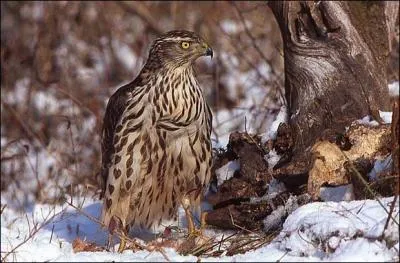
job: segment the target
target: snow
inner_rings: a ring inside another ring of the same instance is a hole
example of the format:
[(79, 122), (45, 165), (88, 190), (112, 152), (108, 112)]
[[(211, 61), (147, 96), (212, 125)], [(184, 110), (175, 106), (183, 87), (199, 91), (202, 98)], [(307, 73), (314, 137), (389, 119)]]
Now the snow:
[(222, 21), (221, 21), (220, 25), (225, 32), (230, 34), (234, 34), (239, 32), (238, 26), (235, 22), (234, 20), (226, 19)]
[[(361, 119), (354, 121), (357, 123), (363, 125), (374, 127), (379, 126), (379, 123), (375, 120), (374, 120), (372, 116), (368, 115)], [(380, 117), (382, 118), (384, 123), (386, 124), (390, 124), (392, 120), (392, 112), (387, 112), (381, 111), (379, 110)]]
[(137, 57), (128, 45), (118, 40), (112, 40), (112, 45), (115, 51), (115, 53), (119, 61), (123, 63), (123, 64), (127, 70), (131, 71), (135, 68), (137, 60)]
[(391, 97), (398, 97), (399, 95), (399, 81), (394, 81), (396, 82), (393, 82), (388, 85), (389, 93)]
[(217, 179), (217, 185), (220, 186), (224, 181), (229, 179), (234, 175), (235, 171), (239, 170), (240, 168), (240, 164), (239, 160), (233, 160), (235, 161), (230, 161), (226, 164), (215, 171)]
[(274, 178), (270, 181), (270, 182), (268, 186), (268, 196), (271, 197), (276, 195), (282, 192), (286, 191), (286, 187), (285, 187), (284, 183), (279, 181)]
[[(288, 217), (280, 234), (276, 240), (281, 240), (280, 249), (290, 249), (289, 255), (295, 255), (314, 256), (331, 261), (351, 260), (362, 261), (385, 261), (392, 260), (399, 256), (388, 248), (385, 239), (386, 234), (381, 242), (377, 239), (382, 232), (375, 232), (374, 235), (369, 235), (369, 232), (379, 226), (382, 230), (387, 218), (387, 214), (377, 201), (373, 200), (361, 200), (363, 201), (341, 202), (317, 202), (306, 205), (298, 209)], [(323, 245), (331, 236), (335, 236), (340, 239), (339, 246), (332, 255), (323, 250)], [(389, 226), (391, 232), (397, 233), (397, 243), (398, 241), (398, 226), (392, 222)], [(393, 198), (385, 198), (380, 200), (385, 204), (387, 210)], [(399, 205), (397, 201), (395, 216), (398, 224), (399, 216)]]
[[(363, 125), (374, 126), (378, 126), (379, 124), (377, 121), (372, 118), (372, 116), (368, 115), (357, 121), (355, 122)], [(389, 84), (388, 87), (389, 91), (389, 95), (392, 97), (398, 97), (399, 95), (399, 83), (400, 82), (396, 81), (394, 82)], [(382, 118), (385, 124), (390, 124), (392, 120), (392, 112), (387, 112), (381, 111), (379, 110), (380, 117)]]
[(391, 168), (392, 160), (391, 155), (389, 155), (385, 157), (387, 158), (379, 159), (375, 160), (374, 166), (370, 172), (368, 174), (369, 179), (372, 180), (376, 180), (379, 173), (380, 173)]
[(387, 112), (379, 111), (380, 117), (383, 119), (384, 123), (389, 124), (391, 123), (392, 119), (392, 112)]
[(264, 231), (266, 232), (277, 229), (281, 224), (281, 220), (288, 215), (298, 208), (297, 197), (295, 196), (290, 196), (285, 205), (282, 205), (278, 207), (269, 215), (263, 220), (264, 227)]
[(262, 136), (261, 142), (264, 143), (268, 141), (268, 140), (272, 140), (276, 139), (277, 131), (279, 127), (280, 123), (287, 123), (287, 107), (284, 105), (283, 105), (280, 110), (276, 118), (269, 128), (267, 132), (264, 134)]
[(334, 187), (321, 187), (320, 190), (320, 196), (322, 200), (327, 201), (333, 201), (337, 202), (342, 201), (347, 201), (354, 200), (355, 196), (354, 195), (352, 183), (347, 185), (340, 186)]
[[(237, 105), (230, 109), (213, 107), (213, 132), (212, 137), (214, 146), (218, 148), (225, 148), (229, 140), (229, 133), (237, 131), (260, 134), (264, 132), (271, 124), (275, 118), (275, 114), (270, 110), (277, 111), (280, 106), (276, 102), (272, 101), (268, 94), (270, 88), (264, 84), (265, 81), (270, 79), (271, 68), (265, 63), (260, 63), (256, 65), (257, 69), (250, 69), (245, 72), (241, 72), (239, 60), (234, 56), (232, 56), (225, 52), (219, 52), (220, 62), (225, 64), (226, 69), (231, 74), (221, 76), (221, 82), (224, 83), (227, 89), (227, 95), (232, 101), (237, 101)], [(284, 119), (283, 113), (278, 120)]]
[[(363, 200), (347, 202), (315, 202), (300, 207), (292, 206), (291, 211), (287, 206), (281, 208), (282, 212), (290, 213), (284, 224), (281, 232), (272, 242), (248, 253), (229, 256), (202, 258), (202, 261), (222, 261), (226, 262), (247, 261), (275, 261), (281, 259), (285, 261), (393, 261), (398, 260), (398, 250), (399, 234), (398, 225), (391, 220), (386, 231), (382, 231), (388, 215), (376, 200)], [(136, 251), (127, 250), (120, 254), (113, 252), (73, 252), (72, 243), (76, 236), (103, 247), (107, 238), (107, 234), (99, 225), (71, 207), (65, 206), (56, 206), (35, 204), (32, 213), (18, 212), (7, 206), (1, 215), (1, 250), (3, 254), (23, 241), (34, 227), (34, 222), (43, 227), (24, 244), (19, 247), (7, 260), (12, 261), (141, 261), (151, 262), (166, 260), (160, 252)], [(85, 203), (82, 207), (83, 212), (96, 218), (100, 216), (101, 202), (87, 198)], [(170, 261), (194, 262), (199, 259), (194, 256), (187, 256), (179, 255), (174, 248), (165, 248), (165, 253)], [(393, 198), (393, 197), (380, 199), (388, 211)], [(399, 218), (399, 205), (397, 201), (393, 215), (398, 224)], [(206, 235), (220, 235), (221, 231), (207, 229)], [(273, 220), (276, 215), (272, 214), (267, 221)], [(79, 200), (74, 199), (75, 206)]]
[(60, 102), (54, 97), (52, 90), (48, 91), (42, 91), (38, 90), (40, 91), (35, 92), (33, 97), (33, 101), (38, 111), (43, 112), (45, 112), (51, 114), (56, 114), (58, 111), (60, 106)]
[(251, 197), (250, 199), (250, 203), (258, 203), (264, 201), (268, 201), (272, 198), (276, 197), (277, 195), (286, 191), (287, 191), (286, 187), (285, 187), (284, 183), (279, 181), (274, 178), (273, 178), (267, 186), (268, 190), (262, 197)]
[(281, 157), (275, 150), (274, 148), (273, 150), (272, 150), (264, 156), (264, 158), (267, 162), (268, 164), (268, 168), (271, 173), (272, 171), (274, 166), (277, 164)]
[[(136, 251), (127, 250), (121, 254), (114, 252), (86, 252), (74, 253), (72, 243), (77, 237), (100, 246), (106, 245), (107, 233), (95, 222), (66, 204), (59, 205), (41, 204), (35, 201), (34, 190), (38, 188), (38, 182), (43, 183), (41, 190), (51, 197), (56, 195), (70, 183), (69, 167), (60, 168), (60, 156), (54, 149), (67, 146), (53, 138), (46, 149), (23, 140), (12, 143), (11, 139), (1, 136), (2, 155), (9, 156), (20, 153), (26, 154), (21, 162), (2, 163), (2, 170), (19, 172), (19, 166), (23, 166), (23, 175), (1, 195), (1, 256), (3, 261), (119, 261), (142, 262), (167, 261), (160, 252)], [(344, 201), (352, 199), (352, 189), (350, 185), (331, 188), (321, 188), (321, 196), (326, 202), (311, 203), (298, 208), (292, 201), (289, 206), (281, 206), (264, 220), (265, 225), (276, 226), (282, 224), (279, 220), (283, 214), (289, 215), (279, 235), (271, 242), (255, 250), (232, 256), (201, 258), (201, 261), (221, 262), (256, 261), (399, 261), (399, 205), (397, 200), (394, 216), (397, 224), (391, 220), (387, 229), (383, 230), (387, 219), (386, 213), (376, 200)], [(243, 73), (240, 69), (240, 61), (234, 56), (229, 56), (221, 51), (221, 61), (226, 64), (229, 75), (223, 75), (223, 82), (227, 85), (229, 97), (234, 100), (238, 99), (240, 89), (244, 90), (244, 97), (234, 109), (218, 109), (214, 112), (213, 129), (213, 147), (226, 147), (230, 132), (238, 130), (262, 134), (262, 142), (275, 138), (279, 124), (287, 121), (286, 109), (283, 105), (276, 117), (268, 111), (272, 104), (267, 97), (269, 90), (262, 82), (270, 77), (270, 67), (265, 63), (257, 64), (257, 72), (253, 69)], [(49, 114), (64, 114), (68, 117), (80, 114), (79, 109), (70, 99), (58, 99), (56, 89), (30, 89), (31, 81), (27, 76), (16, 81), (14, 91), (4, 91), (5, 101), (18, 107), (25, 107), (27, 101), (32, 101), (35, 110)], [(67, 44), (61, 44), (57, 50), (57, 62), (61, 65), (74, 65), (76, 77), (91, 83), (88, 87), (98, 87), (109, 66), (111, 53), (107, 50), (100, 56), (101, 50), (75, 38), (70, 34), (66, 39), (81, 53), (88, 53), (93, 60), (94, 66), (89, 68), (79, 64), (75, 55), (71, 55)], [(119, 42), (113, 40), (112, 45), (118, 59), (126, 69), (132, 71), (140, 62), (129, 45), (129, 41)], [(85, 199), (74, 197), (73, 204), (82, 204), (82, 212), (99, 219), (102, 205), (100, 201), (89, 198)], [(90, 115), (79, 126), (72, 124), (73, 136), (92, 136), (96, 125), (96, 116)], [(218, 185), (232, 177), (235, 171), (240, 168), (239, 162), (235, 159), (217, 170)], [(286, 190), (283, 184), (274, 179), (269, 183), (267, 194), (259, 199), (252, 198), (251, 202), (265, 200)], [(190, 262), (200, 261), (199, 257), (179, 255), (174, 248), (164, 248), (169, 261)], [(44, 17), (44, 4), (39, 4), (30, 11), (25, 7), (21, 12), (21, 16), (39, 21)], [(243, 27), (232, 20), (223, 20), (220, 25), (227, 33), (234, 34), (242, 31)], [(382, 160), (377, 160), (369, 176), (374, 179), (377, 174), (388, 166), (391, 160), (389, 156)], [(270, 169), (279, 161), (280, 157), (273, 149), (265, 157)], [(142, 243), (154, 237), (147, 232), (134, 232), (130, 233)], [(389, 93), (393, 96), (399, 96), (399, 81), (389, 84)], [(208, 228), (205, 234), (217, 236), (230, 234), (232, 232)], [(359, 121), (368, 125), (379, 125), (369, 115)], [(47, 178), (51, 170), (62, 178), (62, 183)], [(91, 20), (95, 20), (98, 14), (93, 7), (85, 15)], [(386, 123), (390, 123), (392, 116), (390, 112), (379, 112)], [(187, 226), (180, 208), (178, 224), (181, 228)], [(393, 197), (380, 199), (388, 211)], [(58, 135), (65, 135), (65, 127), (58, 126)], [(5, 259), (3, 257), (16, 246), (20, 246)], [(103, 37), (100, 42), (106, 47), (108, 38)], [(76, 148), (86, 148), (76, 140)], [(67, 23), (62, 30), (70, 31)], [(203, 203), (203, 207), (210, 209), (209, 204)], [(86, 157), (93, 153), (89, 152), (80, 157)], [(28, 90), (33, 97), (28, 100)], [(94, 135), (92, 141), (100, 141)], [(262, 73), (262, 79), (256, 72)]]
[(15, 86), (15, 90), (11, 92), (2, 92), (2, 95), (4, 95), (4, 98), (8, 103), (19, 106), (20, 105), (24, 105), (26, 102), (28, 91), (28, 87), (30, 84), (30, 79), (26, 77), (25, 77), (16, 81)]

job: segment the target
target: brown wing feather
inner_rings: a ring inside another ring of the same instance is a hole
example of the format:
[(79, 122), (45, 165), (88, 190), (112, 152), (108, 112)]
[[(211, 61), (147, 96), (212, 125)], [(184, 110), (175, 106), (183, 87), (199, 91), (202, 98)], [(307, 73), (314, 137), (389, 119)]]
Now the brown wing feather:
[(134, 81), (123, 86), (118, 89), (111, 97), (108, 102), (106, 109), (105, 115), (103, 120), (102, 135), (102, 140), (101, 144), (102, 156), (101, 177), (102, 181), (102, 191), (100, 197), (101, 198), (103, 197), (106, 186), (108, 174), (108, 170), (110, 165), (111, 159), (114, 152), (114, 140), (115, 130), (117, 125), (121, 118), (126, 106), (127, 97), (127, 93), (132, 91), (137, 85), (139, 79), (135, 79)]

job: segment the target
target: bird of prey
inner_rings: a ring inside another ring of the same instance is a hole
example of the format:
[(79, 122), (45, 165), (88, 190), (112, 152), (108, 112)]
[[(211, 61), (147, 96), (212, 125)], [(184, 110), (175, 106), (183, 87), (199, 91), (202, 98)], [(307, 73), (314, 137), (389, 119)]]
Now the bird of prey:
[[(101, 174), (103, 186), (102, 193), (103, 201), (102, 222), (111, 230), (117, 227), (126, 234), (132, 226), (147, 228), (156, 228), (165, 220), (176, 220), (178, 206), (183, 204), (188, 220), (189, 233), (195, 232), (191, 211), (196, 208), (199, 212), (201, 196), (209, 183), (212, 159), (211, 154), (211, 139), (212, 113), (203, 95), (193, 67), (195, 60), (202, 56), (213, 56), (213, 51), (203, 39), (192, 31), (175, 30), (163, 34), (153, 42), (146, 62), (136, 79), (116, 91), (109, 100), (103, 122), (102, 137), (102, 161)], [(119, 249), (122, 252), (126, 244), (122, 237)]]

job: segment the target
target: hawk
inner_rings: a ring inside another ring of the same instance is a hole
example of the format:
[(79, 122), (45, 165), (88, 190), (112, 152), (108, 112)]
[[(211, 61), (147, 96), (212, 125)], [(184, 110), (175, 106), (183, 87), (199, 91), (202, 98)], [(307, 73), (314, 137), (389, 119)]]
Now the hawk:
[[(133, 226), (148, 228), (159, 227), (162, 221), (176, 219), (178, 206), (182, 204), (188, 217), (189, 232), (194, 231), (194, 226), (189, 208), (200, 210), (200, 198), (209, 183), (211, 170), (211, 141), (212, 113), (203, 95), (193, 67), (194, 62), (201, 56), (213, 56), (213, 51), (199, 35), (189, 31), (177, 30), (165, 33), (154, 41), (149, 52), (148, 59), (138, 76), (130, 83), (119, 88), (111, 97), (107, 105), (102, 127), (102, 161), (101, 174), (103, 186), (102, 193), (103, 200), (102, 221), (110, 230), (117, 226), (125, 233)], [(119, 251), (124, 249), (125, 241), (121, 239)]]

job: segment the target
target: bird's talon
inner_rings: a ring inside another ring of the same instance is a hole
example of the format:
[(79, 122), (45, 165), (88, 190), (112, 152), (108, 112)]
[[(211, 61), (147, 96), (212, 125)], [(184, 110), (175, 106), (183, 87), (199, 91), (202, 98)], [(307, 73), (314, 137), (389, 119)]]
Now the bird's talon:
[(197, 237), (202, 236), (202, 231), (199, 229), (195, 229), (195, 230), (188, 232), (188, 237)]

